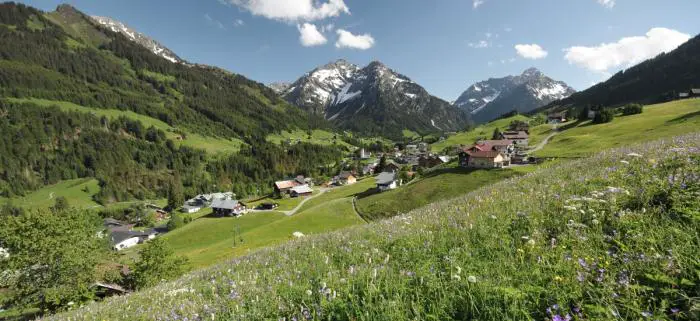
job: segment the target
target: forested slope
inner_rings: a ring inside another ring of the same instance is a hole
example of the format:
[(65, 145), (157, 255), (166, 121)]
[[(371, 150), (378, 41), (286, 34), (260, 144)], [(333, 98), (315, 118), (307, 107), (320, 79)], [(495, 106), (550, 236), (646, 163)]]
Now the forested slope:
[(580, 109), (587, 106), (618, 106), (630, 103), (641, 103), (646, 104), (666, 102), (677, 98), (679, 92), (687, 92), (692, 88), (700, 88), (700, 36), (696, 36), (672, 52), (661, 54), (654, 58), (641, 63), (635, 66), (619, 72), (606, 81), (598, 84), (584, 91), (576, 93), (565, 99), (553, 103), (538, 110), (553, 110)]
[[(100, 182), (99, 201), (105, 203), (137, 198), (165, 197), (172, 186), (188, 195), (213, 189), (233, 190), (240, 196), (266, 192), (274, 179), (295, 174), (320, 175), (333, 170), (325, 165), (338, 163), (338, 148), (333, 146), (325, 147), (302, 144), (286, 149), (266, 142), (264, 137), (281, 131), (325, 127), (325, 121), (313, 118), (281, 100), (267, 87), (240, 76), (211, 67), (171, 63), (120, 35), (95, 25), (88, 17), (69, 6), (60, 6), (55, 12), (45, 13), (20, 4), (0, 3), (0, 155), (0, 196), (11, 197), (61, 180), (95, 176)], [(210, 137), (243, 139), (247, 144), (239, 153), (213, 157), (199, 150), (177, 146), (163, 131), (128, 118), (109, 118), (32, 105), (28, 97), (100, 108), (130, 111), (160, 120), (179, 131)]]

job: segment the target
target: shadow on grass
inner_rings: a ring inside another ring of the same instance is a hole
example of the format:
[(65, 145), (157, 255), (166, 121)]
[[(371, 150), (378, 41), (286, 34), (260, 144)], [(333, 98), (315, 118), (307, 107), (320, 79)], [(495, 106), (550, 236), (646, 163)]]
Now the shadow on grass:
[(475, 171), (480, 170), (478, 169), (467, 168), (459, 167), (450, 167), (448, 168), (442, 168), (431, 170), (427, 172), (423, 175), (423, 178), (429, 178), (442, 175), (445, 174), (465, 174), (463, 175), (469, 174)]
[(370, 188), (365, 191), (354, 195), (357, 199), (363, 199), (371, 196), (377, 194), (381, 193), (380, 192), (378, 188)]
[(667, 121), (666, 123), (668, 124), (673, 123), (677, 123), (686, 121), (691, 119), (695, 117), (699, 117), (700, 115), (700, 111), (695, 111), (697, 112), (692, 112), (678, 117)]

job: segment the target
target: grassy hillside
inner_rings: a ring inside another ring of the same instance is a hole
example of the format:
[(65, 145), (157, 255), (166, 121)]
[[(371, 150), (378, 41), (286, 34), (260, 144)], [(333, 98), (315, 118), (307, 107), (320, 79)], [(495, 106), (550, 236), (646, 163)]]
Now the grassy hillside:
[(280, 133), (267, 135), (267, 141), (277, 144), (282, 144), (288, 141), (295, 143), (298, 141), (327, 146), (336, 144), (340, 146), (353, 147), (340, 139), (340, 135), (339, 134), (335, 140), (336, 134), (332, 132), (324, 130), (313, 130), (310, 139), (307, 131), (301, 130), (295, 130), (291, 131), (283, 131)]
[(481, 138), (491, 139), (494, 129), (498, 128), (502, 130), (506, 129), (511, 122), (515, 120), (527, 121), (531, 118), (523, 115), (517, 115), (512, 117), (501, 119), (499, 119), (489, 123), (481, 125), (470, 131), (466, 132), (461, 132), (448, 137), (443, 141), (431, 145), (431, 149), (435, 152), (439, 152), (448, 147), (463, 144), (467, 145), (472, 144), (477, 140)]
[[(177, 254), (188, 258), (192, 268), (199, 268), (218, 263), (227, 258), (243, 256), (254, 250), (292, 240), (294, 232), (301, 232), (307, 235), (329, 232), (350, 226), (365, 223), (353, 210), (350, 199), (337, 199), (308, 209), (289, 217), (279, 212), (267, 212), (251, 213), (238, 218), (213, 218), (205, 217), (197, 220), (187, 225), (183, 228), (167, 234), (163, 237), (173, 248)], [(131, 252), (139, 250), (135, 248)]]
[(404, 186), (398, 189), (377, 194), (370, 194), (366, 196), (360, 195), (357, 202), (358, 211), (366, 220), (376, 220), (390, 217), (419, 208), (431, 203), (456, 197), (482, 187), (521, 174), (514, 170), (471, 170), (453, 167), (434, 171), (417, 181)]
[(9, 199), (0, 197), (0, 205), (10, 201), (12, 205), (27, 208), (46, 208), (53, 206), (57, 197), (65, 197), (71, 206), (78, 208), (87, 208), (100, 207), (100, 205), (94, 201), (92, 197), (100, 190), (97, 179), (85, 178), (79, 179), (63, 181), (57, 184), (46, 186), (23, 197), (13, 198)]
[(123, 117), (139, 121), (146, 127), (152, 126), (166, 133), (166, 137), (174, 141), (176, 145), (182, 145), (205, 150), (210, 153), (230, 153), (237, 152), (245, 142), (235, 138), (228, 139), (213, 137), (209, 137), (186, 131), (182, 131), (185, 135), (184, 139), (180, 134), (176, 133), (174, 128), (162, 121), (148, 116), (129, 111), (110, 109), (104, 109), (81, 106), (70, 102), (31, 98), (6, 98), (7, 101), (19, 103), (31, 103), (37, 106), (46, 107), (56, 106), (65, 111), (81, 112), (88, 113), (101, 117), (104, 116), (111, 119)]
[(90, 320), (95, 318), (115, 320), (143, 320), (165, 315), (181, 318), (205, 315), (213, 320), (301, 318), (308, 316), (336, 320), (536, 320), (574, 318), (581, 320), (697, 319), (698, 249), (700, 245), (697, 228), (700, 193), (700, 135), (696, 134), (634, 147), (608, 151), (589, 159), (568, 162), (521, 177), (504, 181), (453, 200), (436, 203), (388, 221), (295, 241), (204, 270), (149, 290), (91, 305), (52, 319)]
[(541, 157), (578, 157), (590, 155), (608, 148), (623, 146), (652, 139), (670, 137), (690, 132), (700, 128), (700, 99), (690, 99), (649, 106), (645, 106), (643, 113), (637, 115), (616, 117), (613, 122), (604, 124), (594, 124), (587, 122), (577, 124), (572, 128), (566, 129), (556, 136), (540, 151), (535, 154)]

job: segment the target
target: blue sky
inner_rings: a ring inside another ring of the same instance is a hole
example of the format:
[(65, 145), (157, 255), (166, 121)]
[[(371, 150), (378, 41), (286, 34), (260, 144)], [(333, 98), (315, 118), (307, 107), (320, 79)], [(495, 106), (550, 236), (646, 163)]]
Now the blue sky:
[(533, 65), (555, 79), (565, 81), (575, 88), (581, 90), (638, 61), (676, 47), (690, 37), (700, 33), (700, 1), (696, 0), (150, 0), (63, 0), (27, 0), (22, 2), (46, 10), (53, 10), (60, 3), (68, 3), (89, 14), (115, 18), (161, 42), (186, 60), (218, 66), (264, 83), (276, 81), (293, 81), (304, 73), (320, 65), (341, 58), (360, 65), (379, 60), (422, 85), (431, 93), (446, 100), (453, 100), (472, 83), (494, 77), (517, 74)]

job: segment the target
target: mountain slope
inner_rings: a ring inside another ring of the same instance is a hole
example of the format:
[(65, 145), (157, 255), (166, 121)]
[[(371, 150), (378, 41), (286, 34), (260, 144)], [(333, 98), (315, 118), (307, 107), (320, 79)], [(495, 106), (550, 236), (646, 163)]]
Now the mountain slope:
[(664, 102), (677, 98), (680, 92), (687, 92), (692, 88), (700, 88), (700, 36), (696, 36), (670, 53), (663, 53), (654, 58), (619, 72), (606, 81), (598, 84), (586, 90), (577, 93), (561, 101), (554, 102), (540, 109), (544, 111), (565, 110), (579, 110), (586, 106), (599, 106), (614, 107), (634, 102), (646, 104)]
[(363, 69), (342, 59), (313, 70), (294, 82), (282, 95), (286, 100), (314, 114), (321, 115), (342, 128), (358, 131), (367, 134), (381, 134), (389, 136), (400, 136), (401, 130), (406, 129), (422, 132), (450, 131), (460, 129), (468, 119), (466, 114), (455, 108), (445, 101), (431, 95), (422, 87), (407, 77), (396, 72), (379, 62), (372, 62)]
[[(182, 185), (186, 195), (203, 192), (215, 185), (225, 189), (237, 189), (239, 195), (268, 188), (275, 178), (318, 170), (314, 164), (331, 162), (338, 153), (330, 148), (303, 146), (297, 148), (311, 150), (280, 165), (275, 162), (285, 159), (286, 151), (265, 141), (266, 136), (288, 130), (308, 130), (312, 123), (327, 127), (327, 122), (313, 117), (284, 101), (264, 85), (212, 67), (172, 63), (121, 34), (102, 27), (75, 8), (63, 4), (54, 12), (45, 13), (22, 4), (2, 3), (0, 7), (0, 124), (0, 197), (13, 197), (62, 180), (93, 177), (100, 181), (99, 199), (102, 204), (130, 199), (159, 198), (166, 197), (171, 184)], [(222, 140), (247, 142), (238, 154), (228, 153), (224, 143), (218, 150), (210, 145)], [(219, 165), (202, 150), (206, 146), (223, 161)], [(177, 144), (196, 139), (200, 144)], [(299, 157), (316, 158), (312, 161), (302, 161)]]
[(153, 39), (137, 31), (130, 28), (123, 23), (114, 19), (107, 17), (92, 16), (91, 18), (96, 22), (105, 27), (110, 29), (111, 31), (120, 33), (129, 39), (148, 49), (157, 55), (173, 63), (179, 63), (184, 61), (172, 51)]
[(471, 113), (474, 120), (479, 123), (487, 122), (513, 110), (517, 110), (522, 113), (526, 113), (555, 101), (569, 96), (576, 91), (563, 82), (551, 79), (535, 68), (531, 68), (524, 71), (521, 75), (498, 78), (494, 78), (471, 85), (454, 103), (455, 106)]

